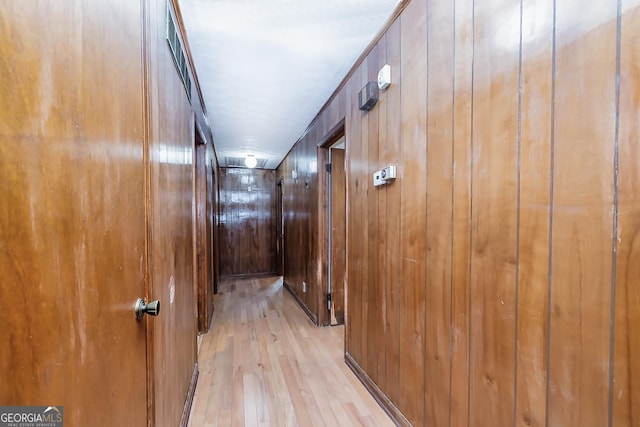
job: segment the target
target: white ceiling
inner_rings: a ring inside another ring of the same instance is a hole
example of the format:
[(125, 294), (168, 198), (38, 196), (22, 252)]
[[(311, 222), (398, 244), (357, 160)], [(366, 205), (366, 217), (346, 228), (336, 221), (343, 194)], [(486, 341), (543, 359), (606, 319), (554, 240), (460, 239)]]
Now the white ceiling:
[(275, 168), (304, 131), (354, 63), (391, 15), (400, 0), (179, 0), (189, 42), (213, 133), (215, 146), (221, 166), (226, 166), (226, 157), (243, 157), (250, 153), (266, 161), (264, 168)]

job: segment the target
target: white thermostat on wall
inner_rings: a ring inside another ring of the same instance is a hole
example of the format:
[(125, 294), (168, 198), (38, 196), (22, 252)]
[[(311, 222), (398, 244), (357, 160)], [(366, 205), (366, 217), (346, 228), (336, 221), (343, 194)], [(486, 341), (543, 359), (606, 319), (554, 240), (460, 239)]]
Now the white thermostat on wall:
[(390, 66), (387, 64), (382, 67), (378, 74), (378, 86), (380, 90), (384, 90), (385, 89), (390, 85), (391, 81), (391, 70)]
[(374, 186), (380, 186), (388, 184), (396, 178), (396, 166), (388, 166), (383, 169), (375, 172), (373, 175), (373, 182)]

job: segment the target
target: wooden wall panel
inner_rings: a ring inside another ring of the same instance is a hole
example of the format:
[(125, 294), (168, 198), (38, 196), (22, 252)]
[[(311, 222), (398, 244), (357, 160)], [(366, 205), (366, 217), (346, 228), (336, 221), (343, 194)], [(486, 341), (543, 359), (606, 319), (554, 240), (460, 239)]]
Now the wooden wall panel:
[(200, 131), (196, 129), (195, 175), (196, 207), (196, 254), (197, 258), (196, 273), (196, 284), (198, 299), (198, 332), (203, 333), (208, 332), (214, 308), (213, 297), (216, 289), (217, 275), (217, 265), (216, 260), (218, 252), (216, 245), (217, 231), (216, 227), (218, 199), (217, 183), (218, 169), (217, 161), (211, 139), (207, 138), (206, 145), (204, 139), (198, 136)]
[[(364, 176), (362, 178), (362, 185), (366, 195), (366, 201), (364, 205), (365, 215), (363, 219), (366, 228), (363, 234), (367, 236), (364, 259), (366, 266), (372, 266), (363, 271), (363, 280), (366, 285), (362, 287), (366, 294), (366, 310), (363, 310), (363, 325), (366, 325), (366, 343), (363, 343), (363, 348), (366, 354), (366, 363), (370, 377), (375, 383), (379, 382), (378, 362), (379, 356), (379, 332), (382, 328), (381, 303), (381, 285), (377, 271), (379, 230), (378, 225), (378, 192), (372, 183), (370, 170), (379, 170), (378, 153), (379, 138), (378, 131), (380, 108), (375, 108), (366, 113), (366, 117), (363, 121), (363, 138), (363, 147), (367, 150), (362, 154), (367, 160)], [(367, 81), (376, 81), (378, 72), (381, 66), (379, 45), (376, 45), (367, 58)]]
[[(89, 425), (98, 419), (121, 425), (179, 425), (196, 370), (196, 321), (194, 277), (194, 243), (193, 175), (194, 120), (202, 121), (203, 110), (194, 84), (191, 106), (175, 69), (165, 38), (167, 2), (159, 0), (131, 1), (110, 0), (89, 5), (84, 2), (3, 5), (0, 11), (1, 58), (0, 171), (4, 183), (0, 195), (4, 209), (0, 209), (0, 272), (16, 281), (0, 288), (1, 326), (21, 334), (3, 341), (11, 346), (0, 346), (0, 397), (5, 404), (63, 404), (68, 425)], [(132, 308), (138, 297), (161, 300), (160, 316), (136, 321)]]
[(284, 232), (284, 255), (285, 259), (284, 276), (285, 287), (292, 292), (314, 322), (321, 325), (328, 325), (330, 321), (327, 308), (326, 247), (325, 229), (326, 225), (326, 212), (321, 211), (326, 205), (326, 193), (323, 187), (326, 180), (326, 174), (322, 169), (326, 161), (319, 150), (318, 144), (326, 141), (337, 129), (345, 117), (345, 111), (350, 110), (352, 100), (341, 92), (334, 95), (335, 102), (330, 105), (317, 117), (283, 160), (278, 169), (278, 176), (283, 180)]
[[(154, 353), (151, 359), (157, 374), (153, 382), (155, 426), (173, 426), (180, 423), (184, 405), (196, 366), (197, 300), (195, 292), (194, 209), (194, 171), (195, 129), (194, 114), (175, 66), (166, 39), (166, 23), (167, 3), (161, 0), (148, 0), (147, 7), (148, 106), (150, 120), (149, 141), (151, 225), (150, 234), (150, 281), (153, 288), (149, 298), (160, 300), (163, 307), (153, 330), (154, 340)], [(193, 97), (194, 104), (198, 102), (197, 97)]]
[(401, 17), (401, 43), (400, 50), (403, 81), (401, 88), (400, 137), (402, 141), (400, 166), (397, 181), (391, 184), (401, 186), (400, 235), (401, 244), (399, 250), (401, 258), (400, 316), (399, 320), (400, 346), (400, 378), (412, 378), (412, 380), (401, 384), (399, 399), (400, 408), (409, 421), (416, 425), (424, 425), (425, 349), (426, 302), (425, 297), (426, 275), (426, 216), (427, 196), (426, 165), (427, 156), (426, 131), (426, 85), (427, 63), (426, 26), (426, 1), (412, 1)]
[(322, 137), (315, 132), (310, 131), (292, 150), (280, 166), (280, 172), (283, 179), (284, 225), (284, 249), (285, 263), (284, 284), (293, 293), (315, 323), (327, 324), (328, 320), (326, 297), (326, 280), (322, 274), (323, 267), (320, 245), (323, 240), (318, 230), (325, 217), (319, 211), (319, 206), (323, 206), (322, 193), (319, 189), (318, 167), (325, 167), (319, 164), (318, 150), (312, 139), (313, 134), (318, 140)]
[(488, 418), (496, 425), (505, 425), (513, 422), (513, 406), (500, 403), (514, 401), (515, 361), (515, 316), (517, 252), (518, 202), (518, 156), (519, 152), (518, 125), (519, 121), (518, 92), (519, 82), (518, 49), (502, 49), (500, 44), (507, 40), (518, 40), (520, 35), (520, 24), (516, 21), (507, 26), (495, 16), (519, 9), (519, 0), (475, 0), (474, 5), (474, 49), (472, 147), (472, 189), (470, 307), (470, 425), (481, 426)]
[(473, 58), (473, 18), (473, 1), (455, 1), (454, 30), (454, 57), (455, 69), (453, 94), (454, 114), (453, 146), (454, 170), (453, 224), (452, 237), (452, 312), (451, 327), (452, 331), (451, 364), (451, 386), (450, 423), (452, 427), (464, 426), (469, 424), (469, 400), (470, 322), (469, 313), (470, 289), (471, 208), (471, 167), (472, 161), (471, 128), (473, 120), (472, 100)]
[[(637, 157), (637, 26), (640, 14), (637, 0), (605, 3), (586, 11), (574, 1), (458, 0), (450, 4), (428, 0), (412, 0), (366, 55), (281, 164), (286, 180), (302, 153), (312, 153), (316, 145), (344, 115), (347, 144), (347, 265), (346, 361), (400, 424), (466, 426), (503, 425), (634, 425), (638, 423), (639, 343), (631, 327), (638, 322), (638, 293), (632, 285), (639, 216)], [(372, 111), (362, 112), (357, 107), (357, 92), (384, 62), (392, 66), (392, 82)], [(302, 226), (292, 221), (315, 206), (296, 197), (322, 197), (293, 191), (288, 201), (292, 229)], [(371, 173), (388, 164), (398, 165), (398, 180), (382, 188), (371, 187)], [(309, 276), (300, 257), (287, 253), (286, 264), (293, 281)], [(318, 252), (297, 251), (309, 266)]]
[(141, 3), (127, 0), (108, 0), (100, 2), (4, 2), (0, 7), (0, 241), (0, 327), (4, 333), (0, 343), (0, 401), (2, 405), (63, 405), (64, 426), (103, 424), (147, 426), (146, 365), (146, 323), (136, 321), (132, 309), (136, 299), (145, 295), (145, 230), (143, 101)]
[[(363, 132), (362, 120), (363, 112), (359, 110), (357, 99), (353, 99), (351, 103), (351, 115), (352, 119), (347, 130), (346, 148), (349, 159), (347, 166), (347, 182), (349, 211), (347, 221), (347, 233), (359, 236), (364, 236), (364, 209), (365, 197), (362, 189), (365, 172), (364, 167), (362, 132)], [(356, 239), (350, 240), (348, 238), (348, 250), (347, 254), (348, 264), (347, 278), (348, 282), (347, 286), (350, 304), (350, 337), (346, 350), (358, 363), (365, 365), (363, 343), (367, 332), (366, 325), (362, 322), (366, 307), (363, 288), (365, 284), (361, 271), (366, 267), (364, 263), (364, 239)], [(350, 82), (351, 91), (357, 93), (366, 83), (366, 75), (362, 65), (355, 73)]]
[(623, 10), (628, 11), (621, 18), (621, 27), (619, 76), (620, 80), (618, 91), (619, 101), (618, 166), (618, 217), (616, 237), (617, 249), (616, 262), (615, 313), (613, 359), (613, 382), (610, 392), (613, 402), (611, 422), (616, 427), (640, 425), (640, 335), (637, 328), (640, 323), (640, 287), (637, 282), (640, 275), (640, 218), (638, 214), (640, 210), (640, 172), (637, 167), (640, 163), (639, 124), (640, 98), (640, 56), (637, 48), (640, 37), (640, 4), (636, 1), (623, 0), (621, 4)]
[(548, 299), (550, 208), (551, 145), (552, 89), (553, 0), (542, 0), (529, 4), (523, 4), (522, 17), (522, 29), (538, 27), (540, 36), (522, 41), (520, 129), (520, 184), (518, 288), (517, 313), (516, 405), (515, 409), (516, 425), (524, 427), (545, 424), (546, 414)]
[(425, 425), (449, 424), (451, 372), (451, 278), (453, 195), (453, 101), (454, 75), (454, 25), (442, 28), (437, 25), (441, 22), (454, 22), (454, 3), (435, 0), (427, 2), (428, 58), (429, 70), (427, 76), (427, 184), (427, 210), (426, 249), (427, 253), (426, 268), (426, 299), (428, 308), (426, 312), (426, 357), (425, 366), (426, 380), (431, 386), (425, 388)]
[(221, 240), (220, 267), (222, 276), (262, 274), (273, 273), (277, 272), (276, 209), (276, 171), (268, 170), (237, 168), (220, 168), (220, 176), (223, 211), (221, 215)]
[[(378, 335), (378, 348), (386, 347), (387, 337), (387, 293), (388, 289), (387, 278), (388, 265), (387, 260), (387, 193), (385, 188), (379, 188), (377, 192), (377, 212), (378, 218), (376, 226), (378, 236), (372, 249), (375, 255), (372, 264), (376, 266), (374, 273), (378, 281), (377, 287), (379, 306), (377, 313), (373, 313), (374, 318), (380, 323), (375, 331)], [(378, 160), (376, 170), (382, 167), (382, 162), (388, 159), (387, 150), (388, 142), (387, 135), (387, 114), (388, 102), (387, 91), (382, 91), (379, 96), (378, 117), (378, 128), (374, 132), (377, 136), (377, 151), (376, 156)], [(376, 371), (377, 385), (382, 388), (386, 386), (386, 352), (377, 350), (376, 355), (377, 362)], [(387, 39), (384, 35), (377, 44), (378, 53), (378, 64), (387, 64)]]
[(344, 285), (346, 274), (346, 180), (344, 164), (345, 166), (345, 150), (335, 148), (331, 150), (332, 177), (331, 175), (331, 225), (331, 283), (332, 303), (333, 307), (331, 313), (332, 316), (331, 325), (344, 324), (344, 306), (345, 298)]
[[(385, 295), (386, 313), (381, 314), (385, 317), (384, 327), (385, 343), (381, 347), (386, 356), (385, 376), (379, 383), (381, 388), (385, 390), (390, 401), (398, 407), (401, 383), (394, 379), (399, 377), (399, 357), (400, 347), (399, 318), (402, 308), (400, 300), (400, 289), (401, 285), (400, 272), (401, 253), (396, 249), (400, 246), (400, 233), (401, 185), (388, 185), (382, 190), (386, 195), (387, 226), (386, 235), (387, 245), (385, 249), (386, 254)], [(392, 85), (385, 90), (383, 99), (386, 110), (386, 156), (381, 158), (391, 165), (399, 165), (401, 149), (403, 142), (400, 136), (400, 112), (402, 79), (400, 49), (400, 22), (398, 19), (389, 29), (385, 36), (386, 54), (387, 62), (392, 69)], [(348, 243), (350, 233), (348, 229), (347, 234)], [(350, 252), (346, 255), (349, 261)], [(354, 279), (348, 278), (349, 283)]]
[[(311, 233), (307, 232), (304, 242), (305, 242), (310, 262), (307, 266), (309, 279), (307, 297), (308, 305), (313, 313), (319, 313), (318, 322), (325, 325), (328, 321), (328, 310), (324, 309), (327, 305), (326, 294), (327, 282), (326, 278), (322, 278), (321, 271), (322, 265), (320, 253), (320, 233)], [(307, 198), (306, 209), (311, 214), (305, 217), (305, 230), (313, 230), (321, 221), (321, 217), (319, 210), (321, 205), (319, 196), (318, 165), (318, 149), (316, 144), (312, 144), (311, 140), (305, 146), (304, 156), (300, 165), (303, 172), (303, 177), (304, 193), (313, 196)], [(321, 137), (317, 134), (316, 138)]]
[(586, 14), (585, 19), (607, 19), (593, 31), (576, 26), (575, 9), (580, 2), (566, 1), (557, 4), (554, 85), (554, 123), (552, 220), (550, 326), (548, 418), (550, 425), (602, 426), (608, 423), (612, 262), (612, 238), (614, 206), (614, 190), (615, 114), (606, 114), (616, 102), (616, 4), (602, 5), (597, 15)]

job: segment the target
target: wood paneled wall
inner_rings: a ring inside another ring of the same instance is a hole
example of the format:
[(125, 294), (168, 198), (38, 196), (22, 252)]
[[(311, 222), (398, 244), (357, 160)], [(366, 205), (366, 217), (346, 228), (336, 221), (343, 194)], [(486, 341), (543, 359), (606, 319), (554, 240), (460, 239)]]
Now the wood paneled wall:
[(146, 346), (145, 323), (136, 321), (132, 308), (137, 298), (145, 296), (145, 179), (143, 113), (141, 2), (111, 0), (100, 2), (5, 2), (0, 5), (0, 203), (0, 325), (0, 405), (63, 405), (64, 425), (89, 425), (99, 423), (142, 426), (147, 424)]
[(325, 324), (321, 317), (327, 313), (321, 308), (327, 305), (322, 296), (326, 287), (322, 282), (322, 271), (323, 267), (319, 249), (321, 216), (317, 206), (322, 206), (319, 200), (319, 185), (317, 148), (312, 138), (305, 138), (294, 146), (278, 168), (278, 180), (282, 180), (284, 228), (284, 284), (297, 298), (315, 323)]
[[(190, 102), (175, 65), (166, 38), (167, 0), (147, 0), (147, 64), (149, 135), (149, 180), (151, 211), (150, 252), (152, 299), (159, 299), (163, 305), (163, 311), (153, 329), (154, 352), (151, 358), (156, 374), (151, 388), (154, 394), (155, 426), (178, 426), (183, 416), (183, 406), (197, 379), (197, 357), (196, 340), (198, 329), (198, 280), (209, 280), (198, 273), (199, 269), (208, 269), (208, 261), (197, 256), (196, 233), (205, 233), (204, 240), (208, 242), (208, 229), (198, 230), (195, 200), (202, 201), (205, 213), (208, 195), (204, 200), (195, 197), (197, 173), (206, 175), (200, 179), (207, 180), (207, 169), (217, 169), (212, 134), (204, 119), (204, 111), (192, 66), (189, 70), (192, 81)], [(198, 168), (196, 160), (196, 121), (208, 143), (204, 151), (204, 167)], [(176, 21), (187, 57), (189, 41), (185, 39), (178, 1), (170, 0), (175, 12)], [(211, 310), (206, 303), (201, 305), (201, 310)]]
[(277, 262), (276, 209), (277, 200), (276, 187), (276, 172), (272, 170), (237, 168), (220, 168), (220, 201), (221, 205), (220, 218), (220, 267), (222, 276), (273, 274), (278, 270)]
[(218, 246), (217, 212), (219, 207), (218, 198), (218, 170), (216, 158), (212, 142), (197, 136), (201, 132), (196, 128), (195, 178), (196, 204), (196, 254), (197, 258), (196, 269), (196, 283), (198, 299), (198, 329), (200, 333), (208, 333), (214, 308), (213, 296), (217, 288), (217, 283), (219, 279), (219, 274), (217, 262)]
[[(346, 360), (401, 424), (442, 426), (531, 425), (640, 426), (640, 340), (632, 325), (640, 324), (640, 292), (632, 280), (640, 273), (634, 262), (640, 225), (638, 114), (640, 101), (637, 41), (640, 36), (640, 1), (605, 2), (587, 10), (577, 1), (457, 0), (453, 2), (412, 0), (325, 106), (279, 168), (285, 183), (287, 244), (285, 277), (297, 293), (304, 278), (320, 288), (320, 248), (312, 243), (321, 230), (317, 186), (307, 192), (291, 178), (291, 170), (311, 164), (317, 156), (316, 144), (345, 116), (346, 120), (348, 201), (347, 260), (348, 303), (346, 337)], [(373, 110), (364, 113), (357, 109), (357, 93), (385, 63), (392, 65), (392, 83)], [(371, 184), (371, 173), (390, 163), (398, 166), (398, 178), (392, 184), (376, 189)], [(309, 298), (301, 300), (315, 313), (320, 305)]]
[[(109, 0), (98, 2), (17, 2), (0, 6), (0, 157), (0, 273), (0, 327), (9, 332), (0, 345), (0, 402), (12, 405), (64, 405), (65, 421), (70, 425), (89, 425), (97, 421), (123, 425), (179, 426), (190, 387), (194, 386), (196, 367), (196, 314), (194, 276), (194, 128), (197, 120), (211, 142), (194, 77), (190, 103), (175, 67), (165, 38), (167, 2), (163, 0)], [(137, 320), (132, 310), (138, 297), (161, 300), (160, 316)], [(214, 169), (217, 165), (211, 146), (208, 156)]]

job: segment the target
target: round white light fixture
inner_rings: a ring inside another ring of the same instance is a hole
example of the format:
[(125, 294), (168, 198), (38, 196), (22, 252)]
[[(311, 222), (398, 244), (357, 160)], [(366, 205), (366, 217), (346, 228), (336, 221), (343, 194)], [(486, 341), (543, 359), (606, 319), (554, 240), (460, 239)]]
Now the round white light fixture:
[(249, 154), (245, 159), (245, 165), (249, 168), (255, 168), (257, 164), (257, 161), (254, 155), (253, 154)]

